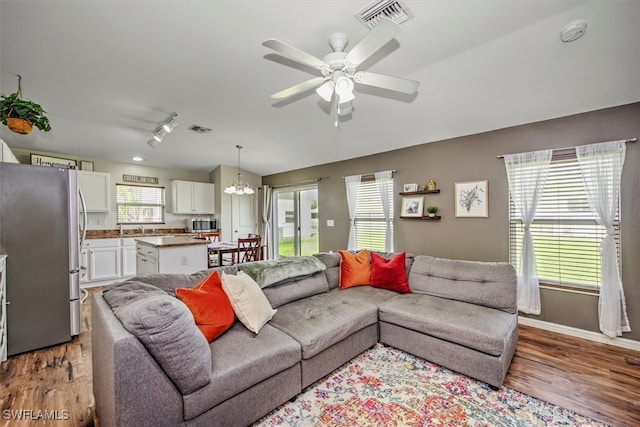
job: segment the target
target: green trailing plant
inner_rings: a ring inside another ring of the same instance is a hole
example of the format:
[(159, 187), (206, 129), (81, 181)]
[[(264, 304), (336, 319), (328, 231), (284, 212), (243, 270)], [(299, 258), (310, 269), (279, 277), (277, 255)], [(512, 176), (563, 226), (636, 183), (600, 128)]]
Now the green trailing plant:
[(19, 92), (16, 92), (9, 95), (2, 95), (0, 101), (0, 119), (3, 124), (7, 125), (7, 118), (17, 118), (29, 121), (32, 125), (41, 130), (46, 132), (51, 130), (49, 119), (45, 116), (45, 112), (41, 105), (29, 100), (24, 100), (19, 97)]
[(438, 209), (437, 206), (432, 205), (427, 207), (427, 212), (431, 214), (435, 214), (436, 213)]

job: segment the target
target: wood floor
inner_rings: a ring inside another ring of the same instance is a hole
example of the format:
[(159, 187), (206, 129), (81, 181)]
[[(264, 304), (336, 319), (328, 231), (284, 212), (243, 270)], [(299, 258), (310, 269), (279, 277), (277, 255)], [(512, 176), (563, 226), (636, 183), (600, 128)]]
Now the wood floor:
[[(519, 344), (504, 385), (615, 426), (640, 426), (640, 352), (623, 349), (521, 325), (519, 332)], [(90, 326), (90, 297), (83, 306), (82, 334), (69, 343), (11, 357), (0, 366), (0, 426), (99, 426), (92, 390)], [(11, 412), (16, 410), (30, 417), (28, 421), (7, 420)], [(41, 418), (54, 417), (49, 422)]]

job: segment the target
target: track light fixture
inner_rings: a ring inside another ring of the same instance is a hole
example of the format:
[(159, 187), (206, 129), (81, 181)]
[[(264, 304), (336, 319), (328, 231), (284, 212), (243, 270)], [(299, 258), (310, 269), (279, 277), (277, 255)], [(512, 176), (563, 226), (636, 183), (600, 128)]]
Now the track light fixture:
[(147, 142), (150, 147), (154, 148), (163, 140), (165, 136), (173, 131), (178, 124), (176, 118), (178, 114), (174, 111), (169, 117), (159, 124), (157, 128), (153, 132), (152, 138)]

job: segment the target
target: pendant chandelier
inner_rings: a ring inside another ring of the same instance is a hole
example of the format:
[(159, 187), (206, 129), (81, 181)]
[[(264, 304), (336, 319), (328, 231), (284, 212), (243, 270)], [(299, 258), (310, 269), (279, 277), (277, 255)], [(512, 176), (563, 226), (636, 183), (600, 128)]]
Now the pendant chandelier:
[(243, 147), (240, 145), (235, 145), (238, 150), (238, 158), (237, 177), (223, 192), (227, 194), (246, 195), (250, 195), (255, 193), (255, 190), (249, 186), (249, 184), (243, 180), (240, 167), (240, 151)]

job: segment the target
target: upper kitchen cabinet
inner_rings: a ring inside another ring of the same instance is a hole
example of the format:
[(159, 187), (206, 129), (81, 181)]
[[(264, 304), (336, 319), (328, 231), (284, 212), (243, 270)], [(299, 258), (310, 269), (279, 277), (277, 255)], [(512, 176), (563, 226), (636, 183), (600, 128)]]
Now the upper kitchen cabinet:
[(214, 191), (214, 184), (199, 182), (173, 180), (171, 184), (173, 208), (173, 213), (180, 214), (215, 214)]
[[(110, 174), (106, 173), (85, 171), (77, 171), (78, 183), (84, 197), (87, 212), (110, 212)], [(82, 206), (80, 206), (80, 210), (82, 210)]]

